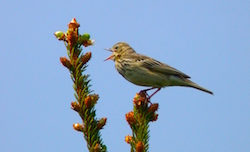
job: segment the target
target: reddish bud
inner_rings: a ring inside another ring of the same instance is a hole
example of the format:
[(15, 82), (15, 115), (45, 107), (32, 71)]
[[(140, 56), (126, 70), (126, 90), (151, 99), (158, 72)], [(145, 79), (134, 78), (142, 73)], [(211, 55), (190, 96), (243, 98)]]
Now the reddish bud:
[(159, 107), (158, 103), (154, 103), (152, 104), (151, 104), (147, 111), (150, 113), (153, 113), (158, 110), (158, 105)]
[(84, 101), (85, 106), (88, 108), (91, 106), (91, 96), (87, 96)]
[(135, 124), (137, 122), (135, 118), (134, 119), (134, 115), (133, 111), (131, 111), (125, 115), (126, 117), (127, 122), (131, 125)]
[(100, 129), (104, 128), (102, 127), (105, 126), (107, 119), (108, 118), (102, 118), (98, 121), (97, 126), (97, 128)]
[(99, 99), (99, 96), (96, 94), (92, 94), (94, 95), (90, 95), (85, 98), (84, 103), (88, 109), (89, 108), (92, 107), (96, 104), (98, 99)]
[(136, 147), (136, 152), (143, 152), (144, 150), (144, 145), (142, 141), (138, 141), (140, 142), (137, 142)]
[(76, 112), (80, 112), (81, 108), (80, 104), (77, 102), (71, 102), (71, 109), (75, 110)]
[(154, 114), (150, 120), (151, 122), (152, 120), (152, 122), (157, 120), (158, 118), (158, 114)]
[(76, 20), (74, 17), (68, 25), (69, 28), (76, 28), (80, 27), (80, 25)]
[(86, 40), (88, 41), (83, 41), (82, 45), (86, 47), (92, 45), (94, 45), (94, 40)]
[(73, 66), (69, 60), (65, 57), (60, 57), (60, 61), (63, 65), (64, 66), (70, 70), (74, 69), (73, 68)]
[(134, 100), (136, 100), (141, 97), (137, 92), (134, 98)]
[(148, 101), (146, 97), (147, 96), (145, 96), (140, 92), (139, 94), (137, 93), (134, 98), (133, 100), (134, 104), (138, 107), (139, 106), (144, 105), (144, 103), (149, 103), (146, 101)]
[(126, 141), (129, 145), (132, 141), (132, 136), (128, 135), (126, 136), (125, 137), (125, 143)]
[(67, 39), (70, 46), (72, 46), (76, 43), (78, 38), (78, 34), (77, 30), (73, 30), (69, 28), (67, 32)]
[(73, 128), (77, 131), (83, 132), (83, 125), (78, 123), (77, 124), (73, 124)]
[(81, 59), (82, 59), (83, 64), (85, 64), (90, 60), (91, 56), (91, 52), (88, 52), (84, 54)]
[(98, 98), (99, 100), (99, 95), (97, 94), (92, 94), (91, 97), (92, 97), (92, 101), (93, 103), (97, 103)]

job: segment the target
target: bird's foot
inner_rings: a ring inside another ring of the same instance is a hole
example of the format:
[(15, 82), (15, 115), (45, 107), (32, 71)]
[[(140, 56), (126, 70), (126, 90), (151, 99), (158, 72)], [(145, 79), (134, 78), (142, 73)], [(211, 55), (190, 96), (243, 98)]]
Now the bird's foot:
[(156, 89), (156, 88), (152, 88), (154, 87), (148, 89), (142, 90), (141, 90), (139, 94), (142, 95), (140, 94), (144, 94), (144, 95), (151, 104), (150, 100), (151, 98), (151, 97), (155, 95), (157, 92), (161, 90), (161, 88), (157, 88), (157, 89), (155, 92), (150, 95), (148, 95), (147, 91), (154, 89)]
[(152, 104), (150, 101), (150, 96), (148, 94), (145, 90), (141, 90), (139, 93), (139, 94), (141, 97), (146, 99), (146, 102), (150, 102), (148, 103)]

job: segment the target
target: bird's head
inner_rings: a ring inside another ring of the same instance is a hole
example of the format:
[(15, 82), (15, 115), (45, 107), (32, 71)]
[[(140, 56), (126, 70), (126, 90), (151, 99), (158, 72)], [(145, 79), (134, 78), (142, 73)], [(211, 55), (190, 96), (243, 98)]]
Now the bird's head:
[(127, 43), (123, 42), (119, 42), (115, 44), (112, 48), (106, 49), (107, 50), (113, 53), (112, 54), (112, 55), (106, 59), (104, 60), (106, 61), (111, 59), (111, 60), (115, 61), (124, 55), (131, 54), (129, 53), (133, 53), (135, 52)]

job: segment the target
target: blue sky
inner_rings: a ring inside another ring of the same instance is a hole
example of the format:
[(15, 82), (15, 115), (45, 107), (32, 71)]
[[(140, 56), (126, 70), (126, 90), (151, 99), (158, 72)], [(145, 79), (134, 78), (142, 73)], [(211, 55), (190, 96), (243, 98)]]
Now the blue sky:
[(0, 104), (0, 152), (21, 152), (34, 151), (38, 152), (51, 151), (87, 151), (86, 144), (82, 134), (73, 130), (72, 123), (82, 122), (78, 115), (70, 108), (70, 104), (74, 99), (72, 84), (69, 73), (59, 62), (59, 57), (68, 55), (62, 42), (57, 41), (52, 33), (58, 30), (67, 31), (67, 25), (74, 16), (81, 25), (80, 33), (88, 32), (95, 41), (96, 45), (84, 49), (85, 53), (91, 50), (93, 57), (86, 72), (91, 75), (92, 89), (101, 96), (96, 107), (98, 118), (107, 117), (107, 123), (101, 133), (104, 141), (110, 152), (120, 151), (125, 152), (130, 151), (130, 146), (124, 142), (125, 136), (132, 133), (125, 119), (125, 113), (132, 111), (132, 100), (136, 92), (145, 88), (136, 86), (126, 81), (115, 69), (112, 61), (106, 62), (102, 61), (111, 54), (103, 49), (113, 46), (117, 42), (124, 41), (130, 44), (137, 52), (154, 58), (170, 65), (191, 76), (191, 80), (214, 92), (213, 96), (191, 88), (171, 87), (164, 88), (152, 98), (152, 102), (159, 102), (159, 119), (155, 122), (150, 124), (150, 151), (193, 152), (219, 152), (223, 151), (232, 152), (243, 152), (250, 151), (250, 69), (250, 19), (250, 1), (210, 1), (165, 1), (161, 0), (152, 2), (138, 1), (116, 1), (112, 0), (103, 2), (83, 1), (19, 1), (1, 1), (0, 10), (1, 27), (0, 48), (1, 53), (0, 60), (1, 75), (0, 84), (1, 99)]

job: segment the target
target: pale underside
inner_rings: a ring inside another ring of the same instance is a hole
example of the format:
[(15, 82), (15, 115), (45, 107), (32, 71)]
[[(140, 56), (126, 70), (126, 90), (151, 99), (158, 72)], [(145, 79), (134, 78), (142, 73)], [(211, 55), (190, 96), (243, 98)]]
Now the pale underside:
[(191, 78), (189, 76), (165, 64), (155, 60), (146, 56), (135, 54), (137, 56), (133, 57), (130, 53), (129, 57), (131, 58), (126, 58), (126, 56), (123, 56), (124, 61), (120, 61), (119, 59), (115, 62), (115, 66), (118, 71), (124, 78), (133, 83), (137, 85), (144, 86), (146, 86), (158, 88), (169, 86), (188, 86), (188, 82), (186, 82), (187, 78)]

